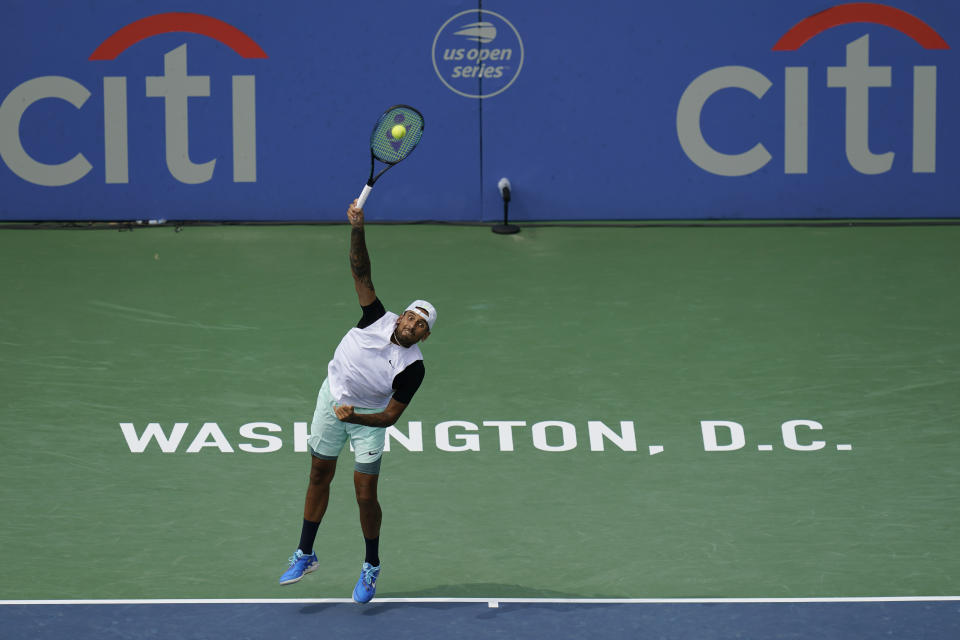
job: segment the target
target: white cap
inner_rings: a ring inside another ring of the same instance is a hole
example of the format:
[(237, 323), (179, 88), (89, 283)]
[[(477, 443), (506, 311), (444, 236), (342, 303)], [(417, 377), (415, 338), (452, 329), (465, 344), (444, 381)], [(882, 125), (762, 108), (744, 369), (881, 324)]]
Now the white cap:
[(433, 326), (437, 316), (434, 306), (425, 300), (414, 300), (404, 311), (412, 311), (426, 320), (429, 328), (432, 331)]

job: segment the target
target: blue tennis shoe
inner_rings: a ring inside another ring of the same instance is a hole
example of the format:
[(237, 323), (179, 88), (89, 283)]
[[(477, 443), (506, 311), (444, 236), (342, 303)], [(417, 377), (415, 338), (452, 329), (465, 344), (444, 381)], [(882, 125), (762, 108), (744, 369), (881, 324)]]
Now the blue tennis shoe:
[(361, 575), (357, 583), (353, 592), (353, 600), (358, 603), (363, 604), (368, 603), (374, 596), (376, 588), (376, 584), (380, 571), (380, 566), (375, 567), (365, 561), (362, 566)]
[(285, 585), (295, 583), (301, 580), (305, 574), (316, 570), (319, 566), (318, 559), (315, 553), (308, 555), (305, 554), (298, 548), (289, 560), (289, 569), (281, 576), (279, 581), (280, 585)]

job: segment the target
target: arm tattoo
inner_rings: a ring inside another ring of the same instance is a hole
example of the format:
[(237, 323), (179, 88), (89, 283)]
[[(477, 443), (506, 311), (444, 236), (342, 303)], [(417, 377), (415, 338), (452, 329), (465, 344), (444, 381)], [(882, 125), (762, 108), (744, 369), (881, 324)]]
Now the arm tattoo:
[(365, 242), (365, 235), (363, 229), (353, 228), (351, 232), (351, 243), (349, 255), (351, 267), (354, 278), (372, 290), (373, 289), (370, 260)]

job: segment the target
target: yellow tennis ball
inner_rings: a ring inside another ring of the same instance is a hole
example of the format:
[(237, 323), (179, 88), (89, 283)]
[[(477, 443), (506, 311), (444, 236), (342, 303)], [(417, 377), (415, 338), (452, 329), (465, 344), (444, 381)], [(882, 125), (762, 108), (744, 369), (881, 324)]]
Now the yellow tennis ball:
[(391, 134), (395, 140), (399, 140), (405, 137), (406, 133), (406, 128), (401, 124), (396, 124), (391, 130)]

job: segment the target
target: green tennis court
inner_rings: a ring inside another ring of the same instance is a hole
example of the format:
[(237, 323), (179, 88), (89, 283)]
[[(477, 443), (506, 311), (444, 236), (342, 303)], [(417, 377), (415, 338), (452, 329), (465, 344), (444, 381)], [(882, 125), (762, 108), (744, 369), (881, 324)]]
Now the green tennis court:
[[(956, 532), (960, 523), (960, 325), (957, 226), (528, 227), (508, 238), (471, 226), (370, 225), (367, 232), (376, 289), (390, 310), (423, 296), (436, 304), (440, 319), (425, 346), (427, 380), (404, 415), (384, 462), (380, 491), (384, 512), (378, 597), (610, 598), (940, 596), (960, 594)], [(349, 597), (363, 551), (347, 456), (342, 463), (317, 541), (322, 569), (290, 587), (276, 585), (298, 538), (309, 457), (298, 448), (298, 423), (308, 423), (327, 362), (342, 335), (360, 317), (347, 260), (347, 226), (138, 228), (134, 231), (0, 230), (0, 483), (0, 567), (0, 599)]]

